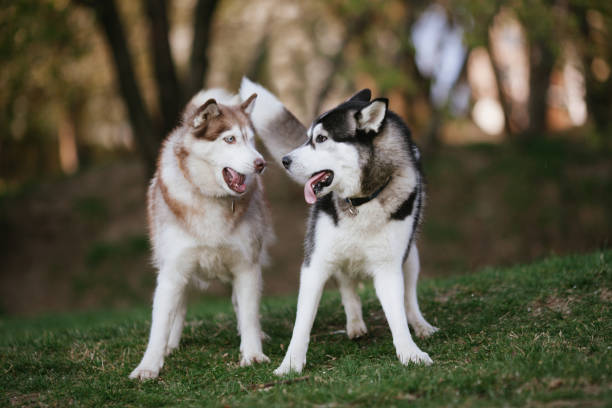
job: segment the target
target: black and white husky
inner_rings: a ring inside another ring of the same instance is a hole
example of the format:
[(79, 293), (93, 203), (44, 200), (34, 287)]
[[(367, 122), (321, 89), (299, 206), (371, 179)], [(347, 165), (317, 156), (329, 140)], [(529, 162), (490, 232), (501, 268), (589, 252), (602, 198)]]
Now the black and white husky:
[(274, 96), (262, 87), (244, 78), (240, 95), (258, 94), (259, 98), (251, 117), (256, 130), (274, 157), (281, 162), (295, 180), (303, 183), (306, 203), (312, 204), (305, 243), (305, 258), (302, 266), (296, 318), (292, 338), (283, 362), (274, 372), (279, 376), (293, 371), (301, 372), (305, 364), (310, 333), (325, 282), (333, 275), (338, 284), (347, 318), (346, 328), (349, 338), (361, 337), (366, 331), (356, 287), (358, 278), (370, 276), (390, 327), (397, 355), (402, 364), (417, 363), (432, 364), (431, 358), (416, 345), (411, 336), (408, 323), (412, 326), (417, 336), (428, 336), (438, 330), (425, 320), (419, 309), (416, 288), (419, 271), (419, 258), (416, 242), (416, 232), (421, 220), (425, 194), (419, 151), (411, 139), (409, 130), (399, 116), (388, 109), (388, 100), (383, 98), (371, 99), (371, 92), (366, 88), (338, 106), (317, 118), (307, 131)]

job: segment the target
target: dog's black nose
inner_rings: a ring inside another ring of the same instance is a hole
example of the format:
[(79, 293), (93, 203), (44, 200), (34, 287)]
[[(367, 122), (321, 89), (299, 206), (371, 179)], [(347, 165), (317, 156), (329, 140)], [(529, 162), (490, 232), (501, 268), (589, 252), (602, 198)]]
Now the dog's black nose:
[(288, 156), (284, 156), (282, 159), (282, 163), (285, 168), (288, 170), (292, 162), (292, 159)]
[(261, 158), (257, 158), (254, 162), (255, 171), (258, 173), (262, 173), (266, 166), (266, 162), (262, 159)]

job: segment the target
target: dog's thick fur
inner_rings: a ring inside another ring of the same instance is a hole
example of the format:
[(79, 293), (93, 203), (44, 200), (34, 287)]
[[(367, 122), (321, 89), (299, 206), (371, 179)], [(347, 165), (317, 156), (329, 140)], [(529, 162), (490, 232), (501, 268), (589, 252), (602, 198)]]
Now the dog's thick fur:
[(388, 100), (380, 98), (370, 101), (370, 90), (363, 90), (347, 101), (317, 118), (307, 131), (282, 105), (274, 96), (258, 85), (244, 79), (241, 89), (241, 96), (257, 91), (259, 99), (252, 116), (255, 128), (274, 157), (282, 162), (294, 179), (305, 184), (305, 201), (315, 204), (311, 208), (305, 245), (305, 258), (302, 266), (296, 318), (292, 338), (285, 357), (275, 373), (281, 375), (294, 371), (301, 372), (305, 364), (310, 333), (325, 282), (333, 275), (338, 284), (347, 318), (346, 329), (350, 339), (366, 334), (359, 297), (356, 291), (357, 279), (366, 276), (372, 277), (375, 289), (390, 326), (397, 355), (402, 363), (433, 363), (428, 354), (420, 350), (411, 337), (408, 322), (418, 336), (429, 336), (437, 330), (424, 319), (419, 309), (416, 288), (419, 271), (419, 258), (415, 237), (421, 217), (425, 194), (419, 151), (411, 139), (409, 130), (400, 118), (388, 108)]
[(234, 285), (232, 298), (236, 312), (240, 337), (241, 366), (269, 360), (262, 350), (259, 308), (262, 283), (261, 265), (266, 257), (266, 248), (273, 236), (268, 208), (264, 198), (262, 182), (259, 175), (265, 166), (262, 156), (254, 147), (254, 133), (249, 115), (253, 107), (256, 95), (249, 95), (242, 102), (239, 98), (219, 89), (199, 92), (185, 108), (181, 125), (166, 138), (160, 153), (157, 170), (148, 190), (148, 217), (154, 264), (159, 270), (153, 304), (151, 332), (146, 352), (138, 367), (130, 374), (130, 378), (146, 379), (157, 377), (167, 355), (179, 345), (186, 311), (185, 290), (189, 283), (205, 289), (208, 280), (216, 278)]

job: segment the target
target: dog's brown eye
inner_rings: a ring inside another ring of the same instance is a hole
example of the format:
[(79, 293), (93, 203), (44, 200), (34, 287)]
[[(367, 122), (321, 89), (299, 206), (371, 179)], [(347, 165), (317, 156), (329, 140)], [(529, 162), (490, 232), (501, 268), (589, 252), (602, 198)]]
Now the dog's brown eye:
[(316, 138), (316, 142), (318, 143), (322, 143), (326, 141), (327, 139), (327, 137), (323, 135), (318, 135)]
[(224, 138), (224, 141), (229, 144), (231, 144), (235, 143), (235, 137), (233, 136), (228, 136)]

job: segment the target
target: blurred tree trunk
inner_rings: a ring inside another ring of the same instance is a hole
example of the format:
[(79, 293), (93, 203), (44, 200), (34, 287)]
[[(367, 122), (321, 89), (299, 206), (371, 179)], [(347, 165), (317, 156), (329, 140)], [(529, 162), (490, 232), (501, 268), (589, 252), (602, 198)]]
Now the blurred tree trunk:
[(547, 129), (548, 97), (548, 92), (551, 74), (554, 67), (555, 57), (549, 45), (541, 41), (533, 41), (530, 45), (530, 84), (528, 105), (529, 117), (529, 125), (526, 133), (532, 136), (543, 135)]
[[(507, 135), (509, 136), (514, 133), (514, 129), (511, 123), (512, 118), (511, 111), (511, 105), (509, 99), (509, 97), (504, 90), (502, 82), (502, 73), (497, 62), (491, 46), (491, 35), (487, 33), (486, 40), (486, 47), (492, 66), (499, 98), (500, 105), (501, 105), (504, 117), (504, 129)], [(488, 27), (490, 27), (492, 20), (488, 22)]]
[(166, 0), (143, 0), (143, 6), (147, 11), (150, 22), (150, 34), (149, 34), (152, 63), (154, 70), (158, 94), (158, 102), (161, 115), (161, 128), (164, 135), (170, 131), (178, 122), (180, 111), (184, 103), (176, 72), (168, 38), (169, 28), (167, 13)]
[[(586, 96), (586, 101), (589, 113), (594, 122), (597, 129), (606, 133), (609, 128), (612, 128), (610, 124), (610, 119), (612, 116), (612, 76), (608, 76), (606, 80), (602, 82), (596, 78), (591, 67), (594, 59), (598, 55), (605, 60), (609, 67), (612, 66), (612, 39), (608, 38), (608, 43), (597, 45), (592, 41), (591, 30), (587, 18), (588, 4), (574, 3), (570, 6), (572, 11), (577, 17), (578, 25), (581, 35), (589, 45), (583, 52), (582, 56), (584, 69)], [(610, 19), (609, 13), (602, 13)]]
[[(427, 104), (430, 114), (427, 125), (421, 131), (422, 149), (428, 153), (436, 149), (439, 145), (439, 133), (441, 125), (442, 116), (439, 110), (432, 102), (430, 97), (431, 79), (423, 76), (420, 72), (416, 64), (414, 48), (410, 47), (406, 47), (398, 54), (398, 64), (406, 71), (406, 75), (414, 81), (414, 86), (410, 90), (406, 89), (402, 90), (402, 95), (406, 104), (405, 116), (409, 124), (415, 124), (421, 122), (415, 105), (421, 103)], [(405, 24), (408, 29), (408, 33), (414, 23), (413, 19), (409, 19)]]
[(199, 0), (195, 8), (194, 19), (194, 33), (188, 78), (182, 84), (177, 75), (169, 41), (169, 26), (166, 0), (142, 0), (150, 22), (150, 49), (158, 94), (160, 116), (154, 118), (147, 109), (134, 72), (134, 65), (129, 52), (124, 28), (122, 24), (115, 0), (73, 0), (75, 3), (89, 7), (94, 13), (112, 53), (119, 89), (126, 106), (136, 146), (149, 176), (153, 175), (160, 145), (165, 136), (178, 122), (180, 113), (188, 97), (202, 88), (208, 65), (206, 54), (210, 43), (210, 30), (213, 14), (220, 0)]
[[(431, 87), (432, 79), (422, 75), (416, 63), (416, 58), (414, 46), (403, 45), (398, 54), (396, 64), (402, 68), (408, 77), (412, 79), (414, 85), (409, 88), (404, 88), (402, 92), (402, 96), (406, 104), (405, 117), (411, 127), (415, 124), (421, 122), (416, 104), (426, 104), (430, 114), (426, 124), (421, 126), (420, 132), (421, 146), (422, 150), (428, 155), (433, 155), (437, 151), (440, 144), (440, 132), (444, 119), (443, 108), (435, 106), (431, 98)], [(401, 35), (411, 39), (411, 31), (419, 15), (417, 14), (420, 9), (415, 4), (406, 3), (405, 17), (403, 21), (401, 29), (403, 30)], [(412, 127), (412, 131), (416, 130)]]
[(161, 133), (154, 128), (153, 123), (144, 103), (135, 75), (132, 60), (127, 47), (127, 42), (124, 29), (114, 0), (78, 0), (79, 3), (89, 6), (94, 10), (97, 20), (104, 34), (113, 56), (113, 60), (120, 92), (127, 108), (133, 135), (140, 155), (146, 167), (148, 176), (153, 174), (158, 150), (161, 140)]
[(269, 39), (267, 35), (264, 35), (260, 41), (256, 48), (255, 55), (250, 65), (246, 70), (246, 76), (253, 79), (257, 77), (260, 83), (266, 83), (266, 63), (269, 57)]
[(194, 35), (191, 52), (190, 59), (189, 75), (187, 79), (186, 90), (186, 94), (188, 98), (200, 90), (203, 86), (208, 67), (208, 63), (207, 52), (211, 37), (212, 18), (220, 0), (198, 0), (195, 10), (194, 17)]
[[(584, 68), (586, 91), (586, 101), (589, 112), (598, 130), (605, 132), (612, 128), (610, 121), (612, 117), (612, 76), (607, 78), (604, 82), (599, 81), (594, 75), (590, 68), (593, 59), (587, 57), (584, 60), (585, 70)], [(607, 63), (612, 67), (612, 60), (608, 60)], [(612, 49), (610, 49), (610, 55), (612, 55)]]
[(58, 128), (58, 142), (60, 166), (64, 174), (74, 174), (78, 169), (79, 165), (78, 150), (77, 146), (75, 124), (71, 112), (66, 108), (61, 115)]

